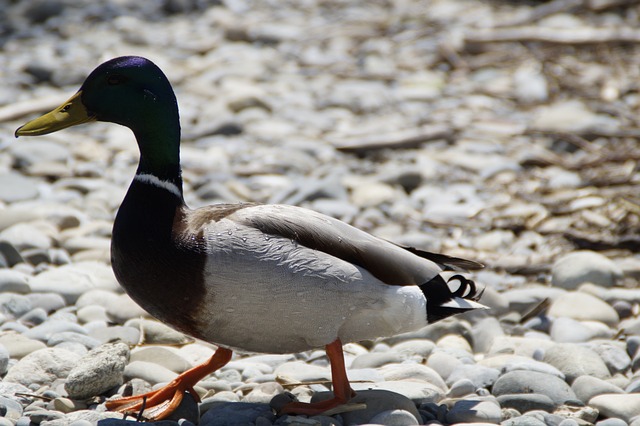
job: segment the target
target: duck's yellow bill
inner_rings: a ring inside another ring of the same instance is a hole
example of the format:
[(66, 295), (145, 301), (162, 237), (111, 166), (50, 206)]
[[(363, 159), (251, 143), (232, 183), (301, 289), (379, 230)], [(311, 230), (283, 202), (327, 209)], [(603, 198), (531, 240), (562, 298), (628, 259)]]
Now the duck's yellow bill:
[(82, 91), (78, 91), (75, 95), (59, 107), (48, 113), (27, 123), (19, 128), (15, 131), (15, 137), (22, 136), (35, 136), (48, 134), (53, 132), (79, 124), (95, 120), (95, 117), (90, 115), (82, 103), (81, 98)]

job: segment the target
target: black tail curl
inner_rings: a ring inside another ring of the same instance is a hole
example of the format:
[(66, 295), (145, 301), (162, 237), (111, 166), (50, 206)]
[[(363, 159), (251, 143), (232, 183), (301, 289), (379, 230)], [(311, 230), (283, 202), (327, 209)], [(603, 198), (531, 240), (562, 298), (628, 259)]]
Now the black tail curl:
[[(460, 298), (477, 302), (483, 295), (484, 289), (478, 289), (474, 281), (467, 278), (461, 275), (457, 274), (452, 276), (446, 281), (439, 275), (438, 275), (423, 285), (419, 286), (427, 300), (427, 319), (428, 323), (432, 323), (453, 315), (464, 312), (474, 308), (454, 307), (442, 306), (454, 298)], [(459, 281), (459, 287), (454, 291), (451, 290), (448, 284), (455, 281)]]

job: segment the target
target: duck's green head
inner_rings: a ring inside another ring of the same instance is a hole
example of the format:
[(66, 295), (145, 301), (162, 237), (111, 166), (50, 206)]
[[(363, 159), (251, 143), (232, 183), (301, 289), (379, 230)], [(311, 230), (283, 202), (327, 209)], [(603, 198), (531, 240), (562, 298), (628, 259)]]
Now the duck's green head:
[(154, 168), (178, 165), (179, 161), (179, 149), (180, 129), (177, 102), (170, 83), (162, 71), (151, 60), (134, 56), (126, 56), (109, 60), (98, 67), (88, 76), (78, 92), (66, 102), (52, 111), (16, 129), (15, 136), (33, 136), (46, 134), (79, 124), (95, 120), (117, 123), (130, 128), (136, 136), (142, 155), (141, 166), (146, 164)]

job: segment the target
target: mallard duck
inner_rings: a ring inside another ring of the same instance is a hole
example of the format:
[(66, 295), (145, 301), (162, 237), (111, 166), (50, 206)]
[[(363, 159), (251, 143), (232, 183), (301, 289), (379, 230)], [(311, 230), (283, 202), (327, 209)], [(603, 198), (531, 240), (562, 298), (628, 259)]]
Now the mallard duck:
[(329, 216), (296, 206), (246, 203), (218, 204), (192, 210), (184, 202), (180, 160), (180, 125), (176, 98), (168, 79), (154, 63), (142, 57), (128, 56), (108, 60), (90, 73), (78, 92), (60, 107), (16, 129), (16, 136), (43, 135), (89, 121), (107, 121), (131, 128), (141, 151), (138, 169), (114, 220), (111, 247), (111, 263), (118, 281), (131, 298), (157, 319), (191, 336), (219, 346), (208, 362), (189, 369), (163, 388), (150, 393), (108, 401), (107, 408), (131, 414), (145, 407), (145, 417), (155, 420), (165, 418), (177, 407), (186, 391), (197, 399), (193, 386), (203, 378), (231, 360), (233, 350), (273, 353), (290, 353), (324, 347), (330, 361), (334, 398), (318, 403), (290, 402), (280, 412), (313, 415), (346, 403), (354, 394), (347, 377), (341, 344), (393, 335), (418, 329), (454, 314), (485, 306), (477, 302), (481, 293), (472, 281), (458, 274), (444, 281), (441, 271), (481, 268), (477, 262), (400, 246), (376, 237)]

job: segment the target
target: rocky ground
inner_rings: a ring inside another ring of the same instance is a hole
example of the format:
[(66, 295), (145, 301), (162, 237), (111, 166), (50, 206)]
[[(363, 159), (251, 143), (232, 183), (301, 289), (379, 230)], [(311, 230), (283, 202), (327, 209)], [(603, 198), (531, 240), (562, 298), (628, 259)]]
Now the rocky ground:
[(286, 355), (237, 355), (229, 365), (199, 384), (202, 404), (187, 400), (171, 424), (234, 425), (458, 424), (640, 426), (640, 244), (639, 147), (640, 6), (629, 0), (556, 0), (549, 3), (465, 0), (342, 1), (338, 0), (273, 1), (127, 0), (101, 2), (61, 0), (0, 1), (0, 293), (0, 425), (125, 425), (121, 415), (104, 412), (104, 398), (130, 391), (138, 393), (165, 382), (211, 355), (214, 347), (179, 334), (148, 317), (119, 288), (109, 266), (109, 240), (114, 214), (134, 173), (138, 152), (129, 130), (104, 123), (82, 126), (38, 138), (13, 139), (15, 127), (67, 99), (97, 64), (125, 53), (149, 57), (163, 69), (174, 85), (180, 104), (184, 140), (182, 154), (188, 204), (194, 207), (219, 201), (260, 201), (302, 205), (339, 218), (382, 237), (402, 243), (479, 260), (488, 266), (473, 277), (486, 288), (482, 301), (492, 310), (459, 316), (411, 334), (345, 346), (349, 375), (367, 408), (318, 417), (274, 416), (270, 408), (287, 390), (303, 401), (328, 389), (329, 367), (323, 351)]

